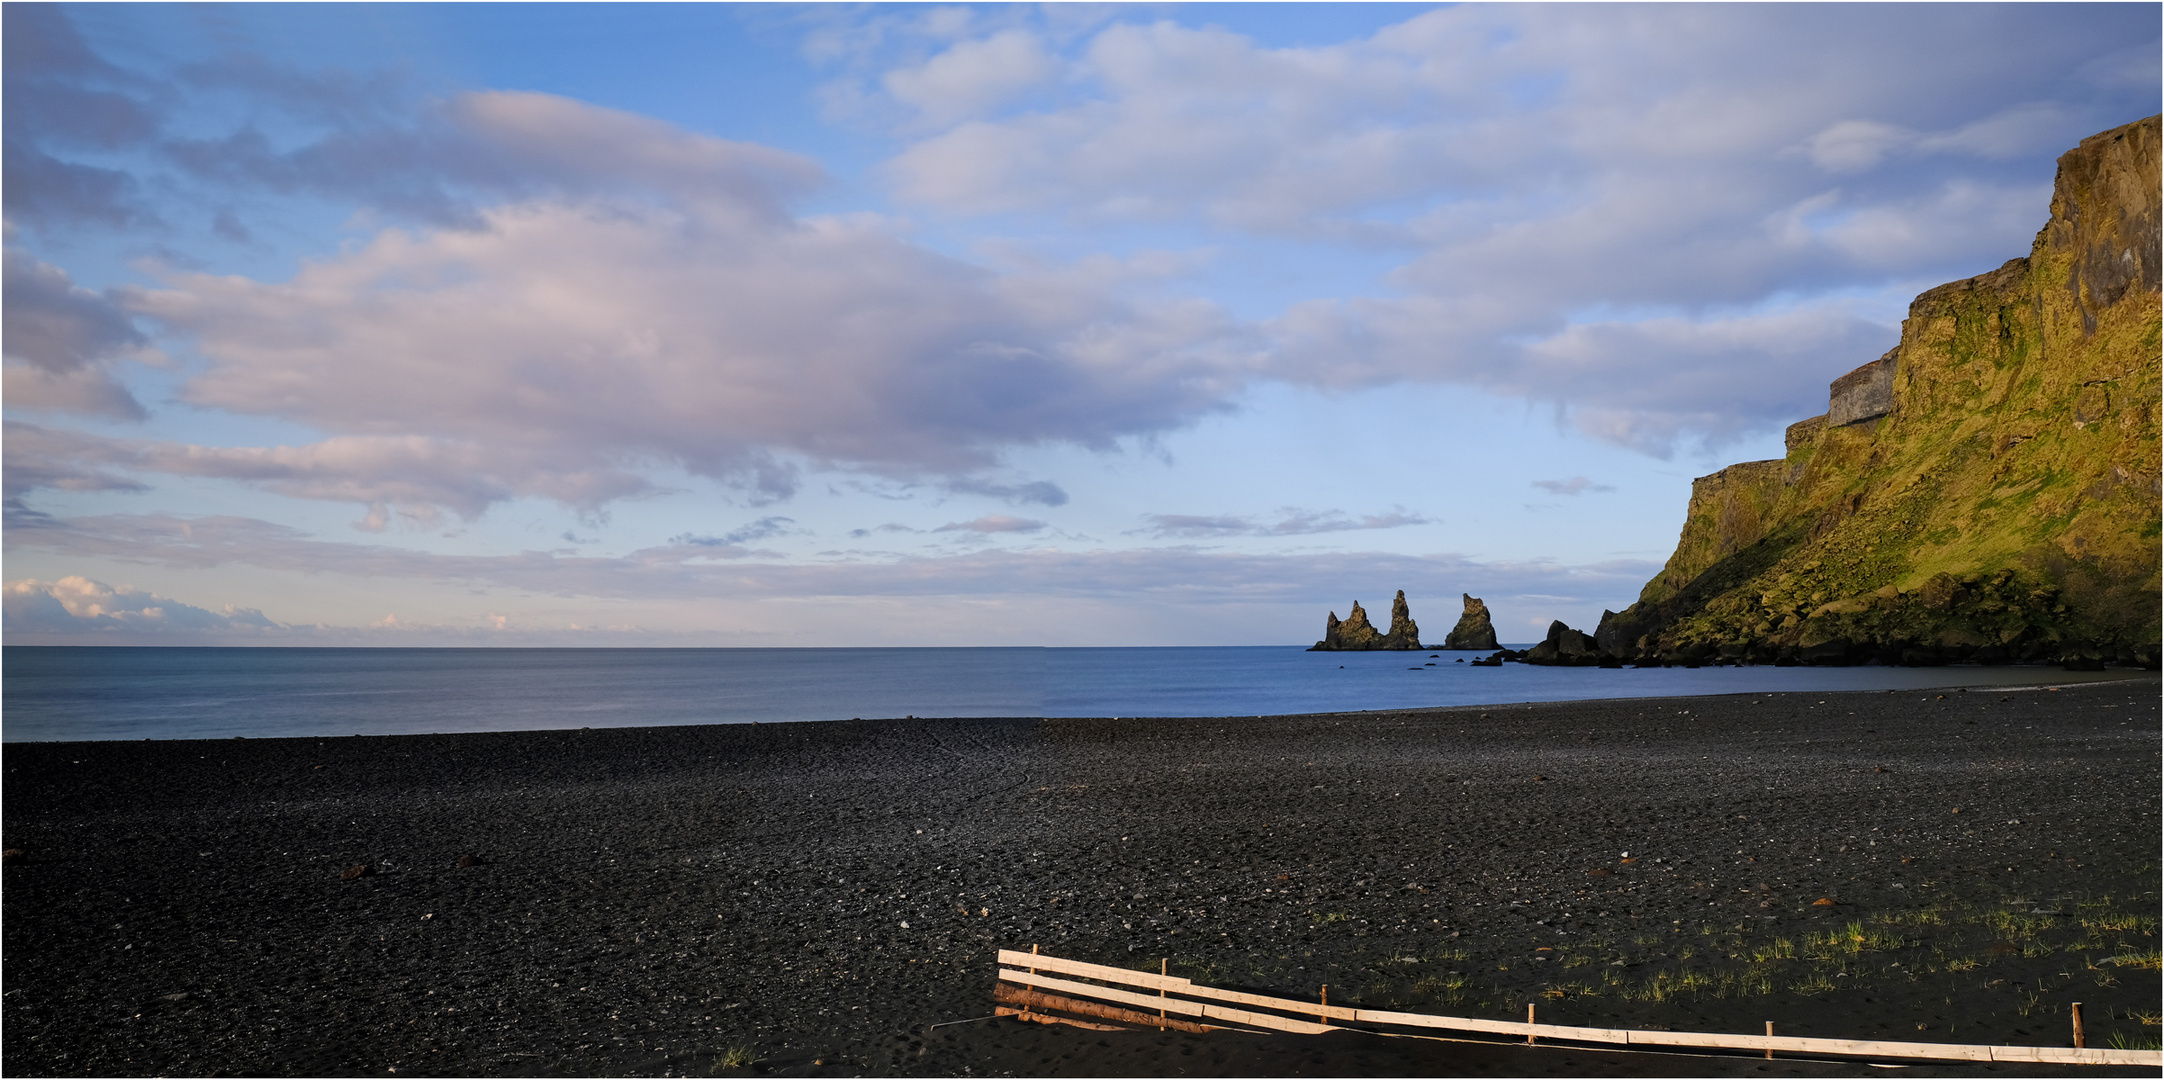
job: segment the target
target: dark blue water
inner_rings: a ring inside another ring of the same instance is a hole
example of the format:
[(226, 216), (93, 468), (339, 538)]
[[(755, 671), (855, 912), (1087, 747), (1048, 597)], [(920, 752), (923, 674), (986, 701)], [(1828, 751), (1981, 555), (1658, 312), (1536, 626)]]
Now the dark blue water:
[(1254, 715), (1598, 698), (1805, 690), (1874, 690), (1966, 685), (2031, 685), (2101, 678), (2033, 668), (1739, 668), (1669, 669), (1477, 668), (1455, 661), (1472, 653), (1308, 653), (1297, 647), (1098, 648), (638, 649), (257, 649), (16, 646), (1, 651), (0, 737), (8, 741), (347, 735), (902, 717)]

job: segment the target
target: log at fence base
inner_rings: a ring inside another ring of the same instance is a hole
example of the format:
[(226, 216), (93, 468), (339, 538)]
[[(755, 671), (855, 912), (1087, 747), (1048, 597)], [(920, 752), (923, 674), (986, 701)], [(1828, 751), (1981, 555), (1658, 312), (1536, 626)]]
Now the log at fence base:
[[(1068, 1013), (1128, 1025), (1201, 1033), (1222, 1029), (1189, 1021), (1158, 1016), (1120, 1007), (1047, 993), (1006, 983), (995, 985), (994, 1000), (1004, 1006), (1009, 1006), (1026, 1019), (1036, 1019), (1038, 1014)], [(1092, 1028), (1106, 1030), (1125, 1030), (1125, 1028), (1098, 1024), (1086, 1024)], [(1056, 1022), (1065, 1018), (1046, 1015), (1045, 1020)]]
[(1051, 1025), (1062, 1025), (1097, 1031), (1124, 1031), (1129, 1029), (1120, 1025), (1093, 1023), (1074, 1018), (1033, 1012), (1025, 1008), (1001, 1006), (996, 1009), (996, 1017), (1010, 1017), (1023, 1021)]

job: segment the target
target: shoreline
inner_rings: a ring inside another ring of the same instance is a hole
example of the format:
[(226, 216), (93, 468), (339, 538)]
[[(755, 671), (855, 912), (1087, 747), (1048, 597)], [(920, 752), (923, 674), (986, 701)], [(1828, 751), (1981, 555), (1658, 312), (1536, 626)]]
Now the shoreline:
[(613, 652), (554, 653), (345, 650), (298, 658), (288, 650), (225, 650), (211, 663), (187, 650), (17, 650), (6, 670), (7, 717), (0, 736), (6, 743), (201, 738), (309, 738), (371, 735), (823, 721), (872, 716), (1004, 717), (1281, 716), (1770, 692), (1927, 689), (2157, 679), (2146, 671), (2059, 672), (2044, 668), (1859, 668), (1832, 674), (1818, 668), (1599, 669), (1458, 663), (1472, 654), (1306, 653), (1293, 649), (1199, 648), (1195, 650), (971, 650), (933, 661), (882, 650), (793, 650), (778, 665), (728, 650), (691, 663), (673, 651), (628, 658)]
[[(1233, 718), (835, 721), (431, 735), (6, 744), (5, 844), (26, 854), (5, 869), (5, 1054), (11, 1073), (710, 1074), (739, 1046), (774, 1074), (1203, 1074), (1481, 1070), (1628, 1073), (1636, 1066), (1560, 1049), (1533, 1061), (1523, 1051), (1287, 1042), (1254, 1037), (1081, 1033), (1002, 1021), (925, 1029), (990, 1013), (993, 950), (1034, 944), (1075, 959), (1172, 970), (1202, 982), (1414, 1009), (1520, 1020), (1530, 999), (1548, 1022), (1755, 1031), (1769, 1018), (1794, 1035), (2063, 1045), (2066, 1000), (2085, 1001), (2092, 1044), (2157, 1030), (2117, 1014), (2155, 1006), (2156, 970), (2101, 963), (2110, 948), (2156, 951), (2157, 694), (2139, 679), (2008, 689), (1700, 695)], [(1800, 952), (1856, 922), (1876, 943), (1836, 961), (1747, 959), (1785, 939)], [(1799, 1075), (1861, 1075), (1869, 1066), (1794, 1062)], [(1706, 1059), (1709, 1068), (1756, 1072), (1764, 1061)]]

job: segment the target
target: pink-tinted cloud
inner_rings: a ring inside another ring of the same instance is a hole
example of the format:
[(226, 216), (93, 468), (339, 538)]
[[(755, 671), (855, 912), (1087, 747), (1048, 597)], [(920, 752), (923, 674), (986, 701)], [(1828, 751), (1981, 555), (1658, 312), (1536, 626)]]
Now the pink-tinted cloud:
[[(131, 309), (195, 340), (210, 367), (186, 385), (184, 398), (199, 406), (297, 421), (348, 438), (389, 442), (435, 462), (457, 446), (467, 474), (461, 493), (443, 494), (443, 480), (385, 462), (381, 481), (464, 513), (502, 494), (534, 493), (585, 506), (629, 492), (624, 470), (665, 463), (775, 497), (793, 490), (796, 461), (893, 475), (964, 474), (994, 465), (1003, 447), (1059, 440), (1104, 448), (1123, 436), (1157, 432), (1223, 407), (1242, 379), (1228, 320), (1207, 305), (1127, 300), (1101, 270), (998, 273), (916, 248), (867, 220), (778, 220), (735, 204), (644, 205), (536, 202), (488, 210), (478, 230), (389, 231), (348, 255), (312, 264), (284, 284), (213, 275), (173, 275), (164, 288), (134, 295)], [(566, 475), (593, 481), (581, 488), (557, 483)]]
[(5, 316), (0, 325), (0, 353), (4, 353), (4, 395), (10, 407), (80, 413), (132, 420), (144, 418), (144, 409), (113, 373), (111, 363), (127, 356), (148, 354), (148, 342), (121, 308), (108, 297), (74, 285), (65, 272), (11, 246), (4, 253), (4, 285), (0, 285), (0, 304)]

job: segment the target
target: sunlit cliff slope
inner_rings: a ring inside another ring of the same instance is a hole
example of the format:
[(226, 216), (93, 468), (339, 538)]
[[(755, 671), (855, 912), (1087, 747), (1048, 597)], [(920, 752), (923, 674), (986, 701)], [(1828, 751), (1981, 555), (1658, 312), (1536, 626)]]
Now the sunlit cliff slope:
[(1677, 551), (1629, 609), (1604, 616), (1596, 637), (1609, 655), (1663, 660), (1836, 663), (2047, 660), (2157, 664), (2159, 635), (2159, 118), (2152, 117), (2087, 138), (2060, 158), (2050, 217), (2028, 254), (1980, 276), (1934, 288), (1914, 299), (1897, 348), (1832, 384), (1828, 413), (1790, 427), (1785, 459), (1738, 464), (1697, 480)]

